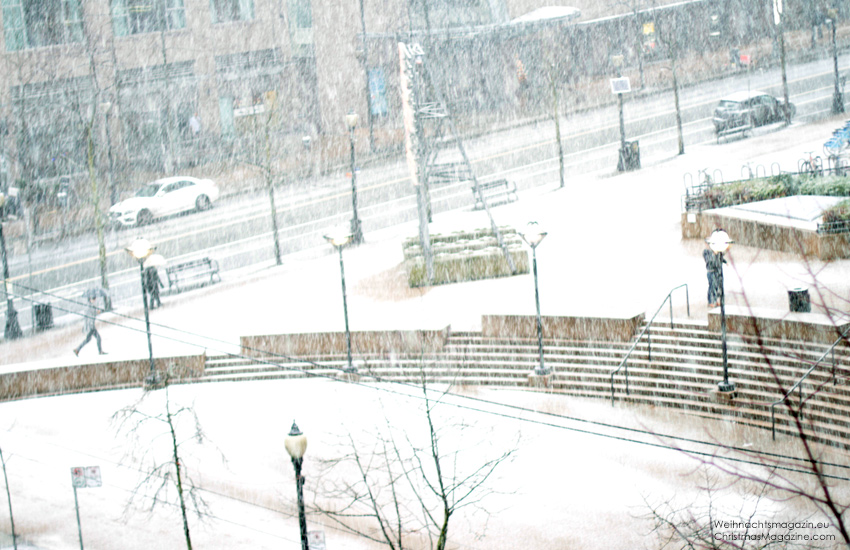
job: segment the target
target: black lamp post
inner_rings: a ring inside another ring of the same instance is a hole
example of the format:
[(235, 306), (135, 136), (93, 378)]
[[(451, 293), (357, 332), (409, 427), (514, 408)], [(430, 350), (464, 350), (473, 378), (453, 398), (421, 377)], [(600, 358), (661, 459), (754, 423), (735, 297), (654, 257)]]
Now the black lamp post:
[[(620, 157), (623, 157), (626, 146), (624, 121), (623, 98), (622, 93), (617, 93), (618, 104), (620, 139)], [(624, 63), (624, 55), (615, 55), (610, 58), (617, 71), (617, 78), (622, 78), (622, 67)]]
[(305, 512), (303, 496), (303, 490), (304, 478), (301, 473), (302, 462), (307, 445), (307, 438), (300, 430), (295, 422), (293, 422), (291, 429), (284, 442), (285, 448), (290, 456), (295, 470), (300, 533), (302, 546), (302, 550), (309, 550)]
[(543, 340), (542, 321), (540, 307), (537, 264), (536, 255), (536, 248), (546, 236), (548, 232), (543, 231), (537, 222), (529, 222), (525, 232), (520, 233), (521, 238), (531, 247), (533, 259), (533, 272), (535, 287), (536, 318), (537, 328), (539, 359), (539, 366), (535, 369), (534, 373), (541, 376), (550, 374), (551, 371), (545, 367), (544, 363)]
[(155, 249), (145, 238), (137, 238), (132, 244), (124, 249), (139, 262), (142, 290), (147, 338), (149, 353), (149, 374), (144, 381), (146, 391), (161, 388), (162, 378), (156, 371), (152, 348), (152, 341), (149, 316), (149, 310), (147, 292), (147, 288), (145, 283), (144, 262), (151, 255)]
[(343, 255), (342, 251), (345, 246), (353, 241), (353, 236), (350, 234), (339, 236), (331, 236), (325, 235), (324, 238), (337, 249), (339, 256), (343, 305), (345, 324), (345, 330), (347, 346), (347, 366), (343, 368), (343, 372), (348, 373), (357, 373), (357, 368), (353, 365), (352, 356), (351, 333), (350, 333), (347, 309), (347, 300), (345, 279)]
[(832, 109), (832, 114), (839, 114), (845, 112), (843, 97), (840, 85), (840, 81), (838, 65), (837, 47), (836, 38), (836, 20), (838, 16), (837, 10), (833, 8), (829, 10), (829, 21), (831, 24), (832, 47), (834, 70), (834, 85)]
[(728, 250), (733, 241), (731, 241), (728, 234), (723, 229), (719, 229), (712, 232), (707, 241), (712, 251), (719, 254), (718, 271), (720, 294), (721, 324), (721, 342), (723, 374), (723, 380), (718, 383), (718, 387), (721, 392), (731, 392), (735, 391), (735, 385), (729, 381), (728, 374), (727, 341), (727, 331), (725, 311), (725, 285), (723, 273), (723, 267), (724, 255)]
[(3, 229), (3, 223), (6, 217), (6, 212), (5, 208), (6, 196), (0, 192), (0, 255), (2, 255), (3, 273), (3, 288), (7, 303), (6, 312), (6, 320), (4, 334), (5, 340), (11, 340), (19, 338), (23, 335), (19, 324), (17, 311), (14, 309), (13, 299), (8, 290), (8, 282), (10, 275), (8, 264), (7, 251)]
[(355, 147), (354, 132), (358, 122), (358, 115), (352, 110), (346, 117), (346, 123), (349, 129), (350, 145), (350, 160), (352, 195), (352, 210), (353, 216), (351, 220), (351, 242), (355, 244), (362, 244), (363, 238), (361, 222), (358, 216), (357, 201), (356, 168), (355, 170)]

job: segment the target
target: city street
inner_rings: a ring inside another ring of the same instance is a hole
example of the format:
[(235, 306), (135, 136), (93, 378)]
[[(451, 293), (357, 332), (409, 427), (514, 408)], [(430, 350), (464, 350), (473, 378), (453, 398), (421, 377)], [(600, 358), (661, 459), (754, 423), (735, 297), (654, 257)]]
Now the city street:
[[(265, 265), (274, 260), (267, 193), (261, 192), (224, 198), (212, 211), (170, 218), (142, 229), (129, 229), (107, 232), (106, 239), (110, 292), (116, 305), (138, 298), (137, 269), (123, 249), (139, 234), (156, 243), (158, 252), (172, 262), (201, 257), (216, 258), (224, 272), (254, 264)], [(558, 166), (553, 122), (542, 121), (495, 132), (464, 142), (476, 172), (481, 181), (502, 178), (513, 180), (521, 191), (557, 180)], [(350, 181), (340, 173), (309, 180), (293, 182), (275, 191), (282, 254), (307, 251), (323, 244), (322, 235), (332, 228), (346, 226), (351, 215)], [(20, 295), (29, 295), (29, 288), (66, 297), (79, 296), (85, 288), (100, 285), (98, 253), (93, 233), (55, 243), (45, 242), (30, 254), (11, 254), (11, 275)], [(616, 106), (569, 115), (561, 120), (567, 177), (573, 180), (587, 174), (610, 174), (616, 164), (618, 139)], [(386, 164), (365, 166), (358, 173), (358, 208), (366, 233), (416, 219), (415, 200), (403, 159)], [(710, 115), (719, 97), (732, 91), (754, 88), (781, 96), (779, 69), (731, 75), (727, 78), (680, 90), (686, 149), (715, 141)], [(673, 155), (676, 149), (672, 91), (644, 94), (625, 102), (627, 140), (639, 140), (644, 166)], [(832, 90), (831, 59), (789, 67), (789, 88), (798, 112), (794, 125), (819, 120), (828, 115)], [(470, 206), (474, 201), (467, 182), (434, 188), (431, 192), (433, 209), (436, 214)], [(733, 141), (733, 149), (744, 148), (741, 165), (756, 158), (757, 151), (750, 151), (750, 140)], [(23, 326), (30, 326), (30, 300), (16, 300)], [(686, 171), (718, 167), (717, 160), (712, 158), (690, 165)], [(439, 157), (441, 162), (458, 161), (458, 152), (449, 149)], [(740, 167), (724, 171), (726, 180), (739, 177)], [(796, 165), (785, 162), (782, 170), (796, 170)], [(820, 143), (813, 149), (817, 155), (821, 151)]]

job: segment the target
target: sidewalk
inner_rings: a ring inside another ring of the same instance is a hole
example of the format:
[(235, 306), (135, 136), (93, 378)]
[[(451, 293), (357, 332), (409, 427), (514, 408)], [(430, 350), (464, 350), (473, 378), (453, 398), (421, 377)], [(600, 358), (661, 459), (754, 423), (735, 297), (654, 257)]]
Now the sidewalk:
[[(706, 166), (721, 169), (728, 179), (734, 179), (745, 162), (767, 166), (777, 161), (785, 171), (792, 170), (806, 151), (819, 150), (837, 122), (835, 118), (816, 124), (767, 129), (748, 139), (721, 144), (690, 145), (684, 157), (644, 159), (644, 169), (629, 174), (601, 173), (568, 179), (565, 189), (557, 189), (557, 174), (551, 182), (521, 195), (519, 201), (491, 209), (498, 224), (522, 228), (529, 219), (539, 221), (550, 233), (537, 250), (541, 308), (544, 315), (594, 315), (638, 311), (652, 315), (673, 286), (688, 283), (692, 319), (706, 319), (706, 280), (701, 240), (681, 240), (679, 223), (683, 174)], [(239, 335), (344, 330), (338, 257), (329, 245), (319, 244), (313, 249), (284, 259), (284, 266), (253, 270), (215, 285), (163, 298), (164, 307), (151, 312), (154, 354), (237, 351)], [(534, 314), (534, 283), (531, 275), (414, 289), (408, 288), (402, 264), (401, 241), (417, 234), (417, 224), (409, 223), (366, 234), (366, 244), (344, 251), (350, 330), (449, 325), (455, 330), (479, 330), (482, 313)], [(729, 305), (787, 308), (787, 289), (802, 286), (811, 287), (814, 306), (822, 299), (832, 307), (848, 310), (844, 301), (850, 294), (850, 261), (808, 262), (794, 255), (732, 245), (726, 279)], [(4, 344), (3, 365), (47, 360), (51, 364), (70, 364), (98, 357), (92, 343), (76, 359), (70, 351), (81, 338), (82, 322)], [(104, 315), (100, 324), (108, 359), (148, 356), (141, 304), (135, 310), (118, 312), (136, 318), (130, 321), (115, 314)], [(466, 210), (437, 214), (431, 226), (431, 234), (490, 226), (485, 213)], [(673, 297), (675, 317), (686, 317), (685, 293), (677, 290)], [(815, 276), (823, 291), (815, 290)]]

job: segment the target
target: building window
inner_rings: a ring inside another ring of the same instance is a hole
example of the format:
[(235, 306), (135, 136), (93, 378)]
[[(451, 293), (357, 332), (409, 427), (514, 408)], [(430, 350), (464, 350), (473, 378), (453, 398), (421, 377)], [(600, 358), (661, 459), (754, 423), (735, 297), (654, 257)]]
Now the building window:
[(299, 29), (308, 29), (312, 28), (312, 15), (311, 0), (288, 0), (289, 8), (290, 26)]
[(93, 81), (88, 77), (62, 79), (11, 87), (12, 111), (14, 118), (19, 121), (13, 131), (18, 144), (19, 157), (25, 176), (35, 179), (53, 177), (68, 173), (85, 164), (85, 131), (80, 113), (85, 112), (95, 99)]
[(79, 0), (2, 0), (2, 11), (6, 50), (15, 51), (30, 48), (82, 42), (83, 38), (82, 12)]
[(219, 23), (239, 21), (248, 21), (254, 19), (254, 11), (253, 0), (210, 0), (210, 5), (212, 16), (212, 23)]
[(288, 0), (288, 23), (292, 53), (292, 57), (314, 57), (313, 44), (313, 28), (311, 0)]
[(111, 6), (114, 34), (118, 36), (182, 29), (186, 27), (186, 18), (184, 0), (111, 0)]
[(414, 25), (420, 29), (424, 29), (428, 24), (433, 29), (439, 29), (462, 26), (472, 26), (489, 24), (494, 22), (492, 14), (491, 3), (485, 0), (436, 0), (429, 3), (427, 23), (421, 4), (415, 5), (411, 14), (414, 19)]

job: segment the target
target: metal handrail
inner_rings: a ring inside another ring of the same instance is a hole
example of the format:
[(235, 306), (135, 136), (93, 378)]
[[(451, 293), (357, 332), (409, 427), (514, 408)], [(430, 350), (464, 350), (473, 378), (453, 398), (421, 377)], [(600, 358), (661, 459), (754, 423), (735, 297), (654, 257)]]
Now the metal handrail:
[(775, 441), (775, 427), (776, 423), (775, 414), (775, 410), (776, 406), (786, 401), (793, 391), (797, 388), (799, 396), (799, 407), (798, 412), (802, 418), (802, 409), (804, 402), (802, 395), (802, 382), (822, 363), (826, 356), (832, 353), (832, 366), (833, 384), (836, 384), (836, 375), (835, 371), (836, 367), (834, 350), (837, 345), (845, 339), (850, 332), (849, 326), (824, 353), (785, 394), (783, 397), (771, 404), (772, 437)]
[(670, 306), (670, 319), (671, 331), (674, 327), (673, 320), (673, 314), (672, 293), (676, 290), (683, 287), (685, 288), (688, 318), (690, 315), (689, 292), (687, 283), (672, 288), (660, 305), (658, 309), (646, 325), (630, 348), (618, 367), (609, 373), (611, 381), (611, 394), (612, 406), (614, 406), (614, 376), (622, 369), (624, 369), (626, 394), (629, 395), (628, 376), (628, 359), (644, 335), (647, 334), (648, 354), (648, 360), (651, 361), (651, 336), (650, 327), (661, 310), (668, 301)]

